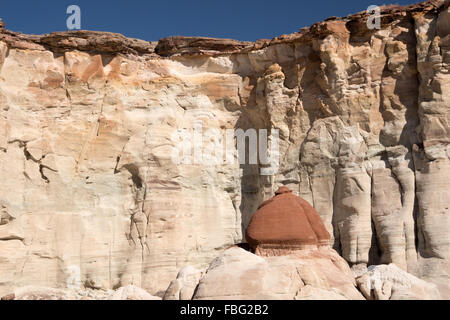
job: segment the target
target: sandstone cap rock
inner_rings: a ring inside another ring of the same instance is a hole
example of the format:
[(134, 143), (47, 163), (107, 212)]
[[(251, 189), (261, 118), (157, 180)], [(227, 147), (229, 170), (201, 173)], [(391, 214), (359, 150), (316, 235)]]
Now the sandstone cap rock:
[(280, 249), (300, 249), (325, 245), (329, 245), (330, 236), (316, 210), (305, 200), (293, 194), (289, 188), (282, 186), (276, 192), (274, 197), (262, 203), (257, 211), (252, 218), (246, 232), (246, 238), (251, 247), (256, 251), (257, 247), (263, 248)]

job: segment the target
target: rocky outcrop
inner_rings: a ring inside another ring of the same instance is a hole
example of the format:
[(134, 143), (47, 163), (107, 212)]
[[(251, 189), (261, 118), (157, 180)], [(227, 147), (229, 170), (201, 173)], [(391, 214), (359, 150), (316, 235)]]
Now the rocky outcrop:
[[(236, 246), (229, 249), (211, 262), (204, 275), (198, 279), (199, 272), (191, 268), (181, 270), (176, 280), (172, 282), (163, 299), (178, 299), (182, 300), (199, 299), (261, 300), (270, 299), (305, 299), (309, 300), (324, 299), (363, 299), (362, 295), (357, 291), (354, 276), (346, 261), (328, 246), (330, 237), (317, 213), (306, 201), (295, 195), (286, 187), (280, 187), (273, 198), (264, 202), (254, 215), (246, 231), (246, 236), (249, 247), (255, 254)], [(197, 280), (188, 282), (185, 275), (190, 275), (191, 280)]]
[(359, 289), (367, 299), (380, 300), (433, 300), (440, 299), (440, 295), (437, 286), (422, 280), (406, 272), (393, 264), (383, 265), (373, 266), (369, 268), (368, 272), (356, 279)]
[(187, 266), (182, 268), (178, 274), (176, 279), (171, 282), (164, 295), (162, 300), (191, 300), (193, 296), (198, 285), (199, 281), (203, 275), (203, 272), (191, 266)]
[(146, 55), (153, 55), (157, 42), (149, 42), (138, 39), (127, 38), (120, 34), (115, 33), (80, 30), (61, 32), (55, 32), (50, 34), (40, 35), (25, 35), (7, 30), (3, 30), (0, 34), (0, 40), (8, 44), (10, 48), (25, 49), (29, 49), (41, 51), (50, 51), (60, 53), (70, 50), (75, 50), (117, 55), (117, 54)]
[(205, 275), (200, 281), (192, 299), (263, 300), (267, 299), (274, 300), (278, 299), (289, 300), (322, 300), (363, 299), (362, 295), (357, 291), (353, 275), (347, 264), (333, 249), (325, 248), (310, 250), (299, 250), (294, 254), (279, 256), (261, 257), (237, 247), (227, 250), (213, 261), (208, 268)]
[(319, 215), (306, 201), (297, 196), (293, 195), (291, 190), (286, 187), (280, 187), (275, 193), (275, 197), (263, 202), (252, 218), (246, 230), (246, 239), (253, 251), (260, 255), (278, 255), (292, 251), (310, 248), (316, 249), (320, 246), (329, 246), (330, 235), (323, 224)]
[(229, 54), (240, 51), (245, 48), (251, 47), (254, 44), (250, 42), (244, 42), (228, 39), (219, 39), (199, 37), (183, 37), (179, 36), (177, 37), (170, 37), (159, 40), (155, 50), (158, 55), (164, 56), (187, 55), (191, 56), (194, 55), (218, 55)]
[[(449, 1), (434, 0), (406, 7), (388, 6), (381, 9), (381, 29), (368, 30), (366, 13), (326, 20), (296, 33), (250, 43), (227, 40), (179, 37), (161, 40), (158, 44), (126, 38), (120, 35), (82, 31), (33, 36), (14, 33), (0, 26), (0, 237), (0, 296), (27, 285), (51, 287), (81, 286), (105, 290), (133, 284), (161, 297), (182, 266), (190, 265), (201, 270), (228, 247), (245, 240), (244, 232), (259, 205), (283, 185), (310, 203), (320, 215), (331, 238), (331, 245), (357, 271), (369, 265), (394, 263), (401, 268), (437, 285), (444, 299), (450, 291), (450, 273), (449, 166)], [(227, 129), (279, 129), (279, 168), (273, 175), (261, 176), (259, 170), (267, 166), (221, 162), (207, 166), (196, 160), (211, 151), (210, 142)], [(171, 155), (190, 144), (171, 138), (181, 128), (191, 133), (198, 128), (220, 134), (204, 137), (201, 150), (192, 151), (190, 160), (175, 164)], [(263, 269), (286, 257), (253, 257)], [(295, 296), (302, 282), (295, 280), (298, 286), (282, 296)], [(200, 297), (218, 296), (207, 290)], [(286, 279), (280, 269), (276, 279)], [(322, 291), (329, 287), (314, 285)]]

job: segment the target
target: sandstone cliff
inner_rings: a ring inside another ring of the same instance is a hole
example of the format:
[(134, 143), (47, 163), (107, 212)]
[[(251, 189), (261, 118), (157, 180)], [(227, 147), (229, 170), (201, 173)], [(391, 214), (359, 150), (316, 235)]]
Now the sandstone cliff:
[[(68, 283), (93, 288), (112, 289), (134, 284), (160, 297), (181, 267), (188, 265), (203, 268), (228, 247), (244, 241), (243, 231), (261, 202), (273, 196), (279, 186), (285, 185), (308, 201), (320, 213), (336, 249), (356, 272), (369, 265), (393, 263), (421, 278), (436, 283), (443, 297), (450, 297), (450, 178), (450, 1), (436, 0), (406, 7), (383, 6), (381, 30), (368, 30), (365, 13), (327, 20), (293, 34), (253, 43), (219, 39), (174, 37), (152, 43), (103, 32), (77, 31), (34, 36), (10, 32), (0, 23), (0, 296), (24, 285), (66, 287)], [(219, 164), (212, 167), (196, 164), (175, 165), (170, 157), (176, 143), (169, 138), (178, 128), (192, 129), (200, 120), (205, 129), (280, 129), (280, 168), (274, 176), (261, 176), (258, 165)]]

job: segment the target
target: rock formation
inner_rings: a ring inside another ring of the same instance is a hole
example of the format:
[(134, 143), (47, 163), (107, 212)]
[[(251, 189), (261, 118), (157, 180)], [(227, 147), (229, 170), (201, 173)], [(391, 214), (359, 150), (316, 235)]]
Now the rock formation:
[(387, 265), (380, 265), (369, 268), (368, 272), (356, 279), (359, 289), (367, 299), (382, 300), (433, 300), (440, 299), (440, 295), (437, 286), (422, 280), (406, 272), (393, 264)]
[[(185, 278), (184, 274), (197, 275), (200, 274), (191, 268), (181, 270), (176, 280), (173, 281), (166, 292), (164, 299), (242, 299), (246, 300), (279, 299), (363, 299), (362, 294), (358, 292), (353, 274), (346, 261), (328, 245), (330, 237), (317, 212), (304, 200), (292, 194), (290, 189), (284, 186), (279, 188), (274, 197), (264, 202), (254, 215), (246, 231), (246, 236), (250, 247), (256, 254), (235, 246), (229, 249), (212, 261), (205, 273), (196, 283), (178, 280)], [(190, 294), (181, 295), (176, 292), (186, 292)]]
[(230, 300), (276, 300), (280, 299), (287, 300), (359, 300), (364, 298), (357, 289), (354, 277), (348, 265), (334, 250), (327, 248), (298, 250), (295, 254), (260, 257), (239, 247), (234, 247), (225, 251), (210, 264), (204, 276), (199, 282), (193, 298), (195, 300), (225, 299)]
[(171, 282), (163, 297), (164, 300), (191, 300), (198, 285), (198, 283), (202, 276), (203, 275), (201, 271), (191, 266), (187, 266), (182, 268), (178, 274), (176, 279)]
[[(391, 6), (381, 7), (381, 29), (368, 29), (366, 12), (320, 22), (289, 35), (253, 42), (202, 38), (172, 37), (152, 43), (103, 32), (78, 31), (32, 36), (9, 31), (0, 22), (0, 297), (28, 285), (61, 288), (72, 286), (106, 290), (133, 284), (161, 297), (182, 266), (190, 265), (201, 270), (228, 247), (244, 241), (246, 228), (260, 204), (284, 184), (318, 211), (330, 236), (333, 248), (357, 271), (372, 265), (393, 263), (404, 270), (437, 285), (443, 298), (450, 298), (450, 179), (450, 109), (450, 47), (449, 0), (433, 0), (405, 7)], [(223, 132), (227, 129), (279, 129), (279, 170), (271, 176), (259, 175), (264, 165), (220, 163), (205, 166), (193, 160), (211, 153), (210, 143), (216, 136), (204, 137), (202, 150), (193, 152), (191, 161), (174, 164), (171, 157), (180, 145), (189, 150), (189, 145), (172, 139), (177, 130), (193, 131), (201, 125), (204, 132)], [(256, 261), (258, 272), (272, 270), (287, 257), (259, 257), (235, 248), (226, 255), (241, 255)], [(297, 296), (301, 275), (295, 285), (279, 296)], [(277, 279), (292, 279), (282, 274), (296, 271), (291, 262), (289, 270), (279, 269)], [(216, 292), (198, 290), (198, 298), (218, 296)], [(216, 279), (212, 268), (203, 283)], [(337, 295), (352, 296), (345, 289)], [(313, 285), (329, 292), (328, 286)], [(217, 272), (227, 271), (218, 264)]]
[(253, 216), (246, 231), (246, 240), (255, 252), (259, 255), (267, 254), (272, 255), (276, 252), (278, 254), (282, 254), (285, 250), (290, 251), (294, 251), (298, 249), (315, 248), (319, 246), (329, 246), (330, 236), (317, 212), (304, 200), (297, 196), (293, 195), (290, 189), (283, 186), (278, 189), (275, 194), (276, 196), (264, 202)]

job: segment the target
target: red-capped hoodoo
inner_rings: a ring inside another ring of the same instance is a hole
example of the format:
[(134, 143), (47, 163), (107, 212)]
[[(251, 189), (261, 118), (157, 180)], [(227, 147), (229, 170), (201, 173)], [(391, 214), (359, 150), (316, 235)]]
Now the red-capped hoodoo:
[(329, 245), (330, 235), (326, 229), (319, 215), (313, 207), (305, 200), (293, 194), (289, 188), (283, 186), (279, 188), (274, 197), (264, 202), (254, 214), (246, 231), (246, 238), (248, 243), (256, 253), (273, 255), (278, 251), (306, 249)]

